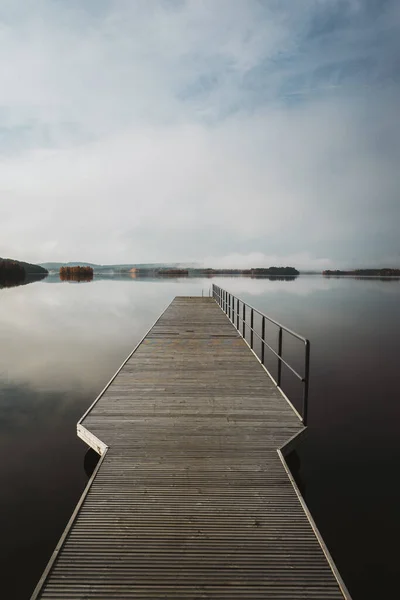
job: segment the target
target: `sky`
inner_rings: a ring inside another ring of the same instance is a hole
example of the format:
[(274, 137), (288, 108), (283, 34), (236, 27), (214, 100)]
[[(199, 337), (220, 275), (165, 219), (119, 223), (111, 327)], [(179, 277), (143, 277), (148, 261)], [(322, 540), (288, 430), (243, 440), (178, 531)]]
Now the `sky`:
[(197, 262), (210, 266), (252, 267), (288, 264), (309, 269), (400, 265), (400, 58), (400, 1), (391, 0), (0, 0), (0, 256), (30, 261), (86, 261), (98, 263)]

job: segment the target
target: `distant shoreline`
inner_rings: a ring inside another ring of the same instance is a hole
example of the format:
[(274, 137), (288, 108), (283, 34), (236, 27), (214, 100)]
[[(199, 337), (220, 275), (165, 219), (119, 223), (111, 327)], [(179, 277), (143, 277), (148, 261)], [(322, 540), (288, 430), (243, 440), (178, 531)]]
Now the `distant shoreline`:
[(358, 269), (349, 271), (341, 270), (324, 270), (322, 273), (323, 276), (332, 277), (340, 276), (363, 277), (400, 277), (400, 269), (388, 268), (382, 268), (380, 269)]

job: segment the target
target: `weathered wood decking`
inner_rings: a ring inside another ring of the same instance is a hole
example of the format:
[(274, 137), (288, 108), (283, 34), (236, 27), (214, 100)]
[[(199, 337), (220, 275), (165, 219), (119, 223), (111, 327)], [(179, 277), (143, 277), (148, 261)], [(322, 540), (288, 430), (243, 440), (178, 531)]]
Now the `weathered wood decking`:
[(164, 599), (227, 598), (256, 599), (343, 599), (346, 595), (331, 567), (277, 450), (304, 427), (220, 308), (213, 299), (178, 297), (172, 303), (78, 426), (79, 436), (104, 454), (33, 597), (49, 599)]

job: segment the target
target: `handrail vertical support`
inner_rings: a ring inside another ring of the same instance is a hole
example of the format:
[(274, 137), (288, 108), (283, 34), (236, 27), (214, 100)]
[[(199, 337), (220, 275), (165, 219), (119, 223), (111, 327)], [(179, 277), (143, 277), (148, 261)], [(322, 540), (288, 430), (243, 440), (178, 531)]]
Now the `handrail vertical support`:
[(303, 424), (307, 426), (308, 418), (308, 405), (309, 383), (310, 357), (310, 344), (309, 340), (306, 340), (305, 345), (305, 373), (304, 377), (303, 400)]
[(264, 365), (265, 349), (265, 343), (264, 345), (265, 339), (265, 318), (263, 315), (262, 319), (262, 323), (261, 336), (262, 340), (261, 347), (261, 364)]
[(253, 348), (253, 338), (254, 320), (254, 311), (252, 307), (251, 311), (250, 328), (250, 346), (252, 350)]
[(246, 316), (246, 305), (243, 301), (243, 309), (242, 314), (243, 318), (242, 329), (242, 335), (245, 340), (245, 336), (246, 332), (245, 328), (246, 322), (245, 324)]
[(278, 386), (282, 385), (281, 384), (281, 370), (282, 364), (280, 359), (282, 356), (282, 329), (280, 326), (278, 336), (278, 357), (279, 355), (278, 361), (277, 382)]
[(239, 303), (239, 299), (237, 299), (237, 309), (236, 313), (237, 321), (236, 327), (239, 332), (239, 305), (240, 307)]

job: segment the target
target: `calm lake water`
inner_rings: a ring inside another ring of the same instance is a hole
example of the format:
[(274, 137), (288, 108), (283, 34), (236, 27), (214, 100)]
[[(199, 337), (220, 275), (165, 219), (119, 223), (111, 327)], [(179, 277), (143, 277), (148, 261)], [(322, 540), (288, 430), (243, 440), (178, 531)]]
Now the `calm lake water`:
[[(399, 436), (400, 281), (351, 278), (328, 279), (317, 276), (301, 276), (293, 281), (272, 281), (263, 279), (227, 278), (208, 280), (96, 280), (90, 283), (60, 283), (55, 277), (17, 288), (0, 289), (0, 555), (3, 598), (23, 600), (29, 598), (87, 482), (91, 458), (84, 443), (76, 438), (76, 422), (169, 302), (177, 295), (207, 295), (212, 281), (311, 340), (311, 375), (308, 434), (291, 461), (297, 481), (317, 524), (354, 600), (393, 598), (398, 587), (398, 540), (400, 536), (400, 489), (397, 478), (400, 457)], [(294, 345), (283, 344), (295, 362), (300, 358)], [(287, 380), (294, 402), (298, 407), (299, 391)]]

